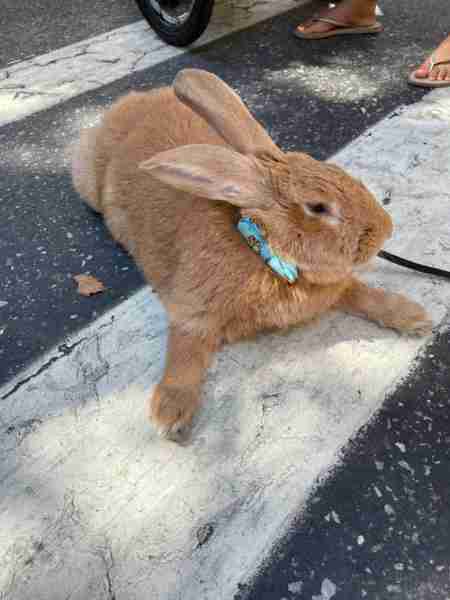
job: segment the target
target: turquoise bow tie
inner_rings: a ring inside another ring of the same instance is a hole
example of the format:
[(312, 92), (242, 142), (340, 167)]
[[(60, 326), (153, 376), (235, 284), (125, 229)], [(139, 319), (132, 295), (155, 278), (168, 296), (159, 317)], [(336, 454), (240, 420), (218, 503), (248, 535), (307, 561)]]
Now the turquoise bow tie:
[(299, 274), (297, 266), (291, 263), (285, 261), (273, 253), (263, 235), (259, 226), (248, 217), (244, 217), (239, 220), (238, 225), (238, 229), (252, 249), (261, 256), (264, 261), (271, 269), (290, 283), (294, 283), (297, 279)]

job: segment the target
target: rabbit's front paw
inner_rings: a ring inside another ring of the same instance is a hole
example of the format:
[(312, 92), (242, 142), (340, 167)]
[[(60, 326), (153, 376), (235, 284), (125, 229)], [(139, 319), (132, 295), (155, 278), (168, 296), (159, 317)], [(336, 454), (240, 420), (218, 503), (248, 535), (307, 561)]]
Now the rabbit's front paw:
[(398, 305), (395, 311), (395, 315), (392, 315), (389, 326), (407, 335), (426, 336), (431, 334), (433, 325), (432, 321), (422, 306), (398, 295)]
[(423, 319), (412, 320), (402, 331), (407, 335), (426, 336), (432, 333), (433, 324), (432, 320), (428, 318), (426, 314), (425, 314)]
[(159, 436), (178, 442), (184, 441), (187, 437), (190, 431), (191, 422), (199, 404), (198, 397), (198, 390), (189, 388), (163, 384), (159, 384), (156, 388), (150, 401), (150, 417), (156, 426)]

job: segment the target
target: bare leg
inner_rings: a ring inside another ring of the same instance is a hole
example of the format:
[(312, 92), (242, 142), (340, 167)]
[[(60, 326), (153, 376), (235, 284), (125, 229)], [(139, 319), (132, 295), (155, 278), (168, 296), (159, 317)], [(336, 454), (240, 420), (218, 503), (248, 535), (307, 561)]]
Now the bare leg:
[(391, 328), (403, 333), (422, 336), (430, 333), (432, 329), (432, 323), (423, 307), (400, 294), (389, 293), (379, 288), (371, 288), (365, 284), (355, 279), (342, 298), (337, 308), (349, 313), (364, 317), (385, 327)]
[(209, 364), (213, 353), (217, 349), (218, 343), (211, 337), (199, 334), (196, 330), (188, 331), (175, 324), (170, 326), (165, 371), (162, 381), (157, 386), (151, 400), (151, 417), (162, 436), (177, 440), (185, 434), (199, 405), (200, 399), (200, 387), (204, 373)]
[[(320, 17), (330, 17), (338, 21), (349, 25), (360, 26), (373, 25), (376, 21), (376, 0), (343, 0), (334, 7), (326, 9), (320, 12)], [(304, 33), (320, 33), (329, 31), (335, 28), (331, 23), (320, 22), (310, 19), (297, 27), (298, 31)]]

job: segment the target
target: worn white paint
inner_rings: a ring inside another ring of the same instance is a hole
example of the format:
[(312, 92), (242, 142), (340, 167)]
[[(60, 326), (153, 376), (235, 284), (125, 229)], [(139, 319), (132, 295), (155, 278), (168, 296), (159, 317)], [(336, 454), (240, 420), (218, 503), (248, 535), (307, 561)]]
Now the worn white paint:
[[(37, 111), (45, 109), (83, 93), (100, 87), (135, 72), (142, 70), (189, 51), (189, 49), (168, 46), (151, 30), (145, 21), (135, 23), (31, 59), (10, 65), (0, 71), (0, 126), (25, 117)], [(279, 0), (266, 2), (243, 0), (221, 0), (215, 7), (213, 17), (204, 35), (189, 48), (196, 48), (232, 32), (242, 29), (308, 2), (308, 0)]]
[[(408, 339), (358, 319), (335, 314), (286, 336), (273, 335), (225, 349), (217, 358), (205, 384), (205, 403), (189, 445), (183, 447), (158, 439), (144, 416), (144, 402), (161, 373), (165, 338), (165, 318), (154, 295), (146, 288), (69, 341), (68, 346), (78, 344), (69, 355), (55, 349), (2, 390), (0, 453), (0, 597), (17, 600), (94, 600), (108, 598), (135, 600), (231, 600), (239, 582), (251, 577), (278, 537), (286, 531), (293, 515), (306, 501), (317, 480), (329, 472), (349, 438), (374, 415), (388, 393), (408, 371), (427, 340)], [(381, 198), (388, 192), (397, 229), (388, 249), (450, 269), (449, 201), (450, 91), (440, 90), (382, 123), (343, 150), (335, 159), (368, 183)], [(450, 297), (450, 285), (379, 262), (369, 279), (424, 302), (438, 326), (444, 322)], [(211, 537), (199, 547), (197, 532), (208, 523), (214, 528)], [(44, 368), (58, 354), (61, 358)]]

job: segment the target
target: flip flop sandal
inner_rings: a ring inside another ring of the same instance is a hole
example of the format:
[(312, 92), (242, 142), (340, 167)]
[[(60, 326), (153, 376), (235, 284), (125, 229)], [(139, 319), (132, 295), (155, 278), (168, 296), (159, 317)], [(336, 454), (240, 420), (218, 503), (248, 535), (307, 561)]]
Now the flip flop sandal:
[(320, 32), (302, 33), (296, 29), (293, 33), (297, 38), (311, 40), (328, 38), (340, 35), (369, 34), (378, 33), (382, 31), (383, 27), (381, 23), (377, 22), (371, 25), (363, 26), (354, 26), (340, 22), (330, 17), (313, 17), (310, 22), (322, 22), (334, 25), (334, 28), (325, 32)]
[(429, 75), (434, 67), (440, 65), (450, 65), (450, 60), (435, 61), (435, 56), (431, 54), (429, 61), (429, 65), (427, 77), (423, 78), (414, 77), (414, 73), (411, 73), (408, 79), (409, 83), (416, 86), (429, 88), (450, 87), (450, 80), (432, 80), (428, 78)]

